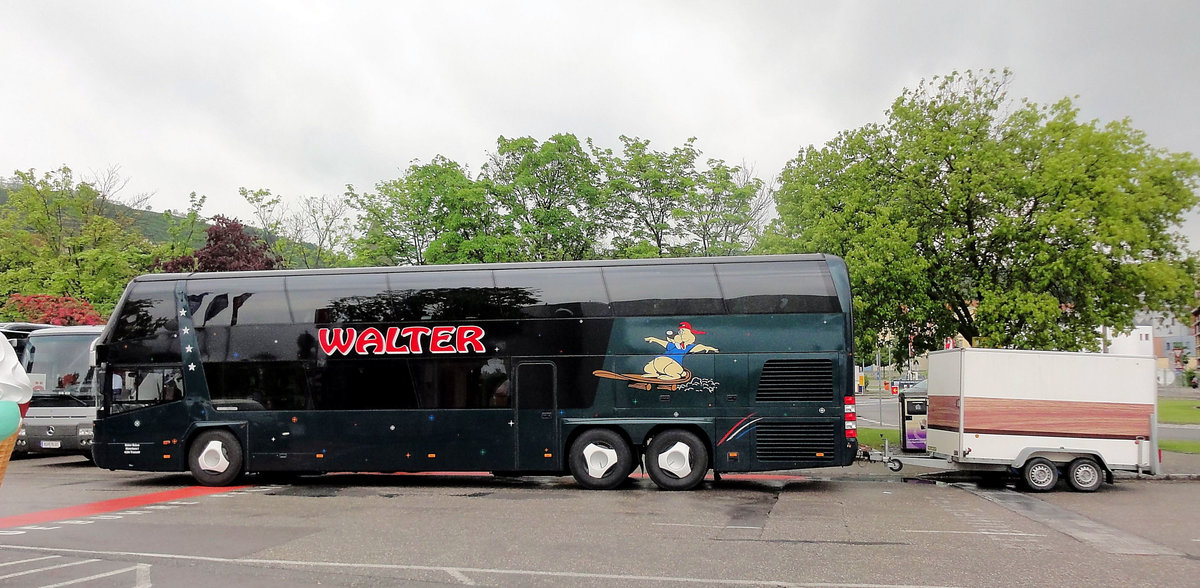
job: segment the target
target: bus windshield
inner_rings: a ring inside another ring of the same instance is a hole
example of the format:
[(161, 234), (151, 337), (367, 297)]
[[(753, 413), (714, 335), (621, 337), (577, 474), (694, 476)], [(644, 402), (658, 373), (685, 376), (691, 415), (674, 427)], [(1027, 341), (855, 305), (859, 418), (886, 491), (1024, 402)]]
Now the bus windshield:
[(39, 336), (31, 336), (24, 351), (23, 364), (34, 388), (36, 404), (46, 404), (46, 396), (69, 396), (78, 398), (90, 405), (94, 403), (93, 369), (89, 364), (89, 348), (96, 335), (90, 334)]

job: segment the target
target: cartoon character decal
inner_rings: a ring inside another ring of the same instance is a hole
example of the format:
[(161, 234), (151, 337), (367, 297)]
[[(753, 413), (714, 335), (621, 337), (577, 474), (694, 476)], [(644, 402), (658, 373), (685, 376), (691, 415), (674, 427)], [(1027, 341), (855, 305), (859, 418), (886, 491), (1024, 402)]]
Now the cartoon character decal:
[(643, 341), (661, 346), (664, 352), (646, 364), (642, 374), (623, 374), (602, 370), (593, 371), (594, 376), (610, 379), (629, 381), (629, 387), (648, 390), (654, 387), (667, 390), (676, 390), (678, 386), (690, 382), (694, 376), (684, 365), (685, 356), (691, 353), (715, 353), (720, 351), (715, 347), (697, 343), (697, 335), (704, 335), (708, 333), (695, 329), (689, 322), (680, 322), (678, 330), (666, 330), (665, 339), (654, 337), (645, 337)]

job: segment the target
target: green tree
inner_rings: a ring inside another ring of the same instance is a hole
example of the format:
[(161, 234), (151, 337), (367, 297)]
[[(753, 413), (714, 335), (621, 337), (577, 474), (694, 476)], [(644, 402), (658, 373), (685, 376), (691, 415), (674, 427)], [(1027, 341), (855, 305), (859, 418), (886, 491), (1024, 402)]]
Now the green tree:
[(686, 245), (689, 251), (702, 256), (717, 255), (734, 255), (742, 253), (751, 245), (751, 237), (761, 221), (763, 210), (768, 201), (762, 198), (765, 183), (736, 166), (730, 167), (724, 161), (709, 159), (707, 170), (698, 174), (693, 189), (686, 192), (673, 214), (690, 241)]
[(1184, 308), (1193, 301), (1195, 264), (1175, 228), (1196, 203), (1200, 164), (1194, 157), (1151, 147), (1129, 121), (1082, 121), (1070, 98), (1049, 105), (1007, 100), (1010, 72), (957, 72), (904, 91), (887, 112), (886, 122), (844, 132), (821, 148), (809, 146), (785, 167), (777, 199), (779, 217), (761, 243), (764, 251), (825, 251), (847, 258), (855, 291), (860, 344), (873, 349), (877, 332), (888, 332), (906, 348), (911, 337), (916, 353), (935, 348), (944, 336), (956, 333), (991, 346), (1072, 350), (1095, 347), (1097, 326), (1128, 327), (1138, 309)]
[(239, 186), (238, 191), (240, 196), (253, 207), (255, 220), (259, 223), (262, 239), (270, 249), (283, 258), (287, 258), (286, 245), (281, 240), (288, 215), (287, 207), (283, 203), (281, 197), (272, 193), (270, 189), (251, 189)]
[(518, 259), (516, 238), (501, 225), (499, 216), (483, 185), (469, 177), (467, 170), (459, 164), (438, 155), (427, 164), (412, 163), (400, 178), (377, 183), (374, 191), (360, 193), (348, 185), (346, 199), (360, 213), (355, 226), (358, 237), (350, 244), (356, 263), (362, 265), (412, 265), (510, 261)]
[(286, 219), (284, 226), (285, 239), (280, 240), (285, 259), (292, 259), (305, 268), (338, 267), (348, 265), (346, 250), (350, 240), (349, 234), (350, 224), (348, 217), (351, 205), (345, 198), (325, 195), (320, 197), (301, 197), (299, 208)]
[(160, 259), (172, 258), (187, 254), (197, 248), (196, 241), (204, 232), (204, 222), (200, 212), (204, 205), (207, 197), (193, 192), (189, 196), (189, 207), (184, 215), (178, 215), (170, 210), (164, 211), (162, 217), (165, 224), (169, 241), (162, 246), (159, 255)]
[(482, 169), (481, 180), (519, 241), (521, 258), (531, 261), (582, 259), (596, 258), (607, 225), (603, 216), (603, 195), (600, 188), (600, 167), (576, 137), (570, 134), (558, 134), (541, 143), (530, 137), (511, 139), (500, 137), (497, 142), (497, 150)]
[(104, 209), (109, 203), (108, 195), (88, 182), (76, 181), (71, 170), (65, 167), (39, 175), (33, 170), (16, 173), (20, 186), (8, 194), (8, 199), (0, 209), (0, 233), (6, 236), (0, 243), (0, 295), (21, 294), (45, 294), (85, 299), (104, 315), (111, 311), (129, 280), (150, 267), (153, 249), (150, 243), (132, 228), (127, 219), (120, 221), (103, 215)]
[(618, 231), (613, 240), (616, 257), (666, 256), (672, 252), (672, 247), (682, 244), (683, 235), (673, 215), (699, 180), (695, 165), (699, 152), (694, 146), (694, 138), (668, 153), (651, 150), (648, 140), (620, 136), (623, 146), (621, 155), (615, 155), (610, 151), (597, 151), (597, 157), (602, 163), (607, 179), (605, 190)]

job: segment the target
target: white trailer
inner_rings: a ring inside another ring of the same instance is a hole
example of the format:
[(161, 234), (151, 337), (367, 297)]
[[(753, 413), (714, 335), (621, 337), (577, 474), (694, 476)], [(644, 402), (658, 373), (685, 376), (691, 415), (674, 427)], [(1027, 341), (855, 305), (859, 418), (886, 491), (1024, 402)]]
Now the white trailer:
[(1104, 481), (1113, 482), (1113, 471), (1159, 472), (1156, 431), (1157, 395), (1154, 357), (1101, 354), (981, 349), (956, 349), (930, 353), (927, 445), (928, 457), (889, 456), (889, 466), (896, 470), (903, 463), (972, 471), (1016, 471), (1032, 491), (1048, 491), (1055, 487), (1061, 474), (1076, 491), (1095, 491)]

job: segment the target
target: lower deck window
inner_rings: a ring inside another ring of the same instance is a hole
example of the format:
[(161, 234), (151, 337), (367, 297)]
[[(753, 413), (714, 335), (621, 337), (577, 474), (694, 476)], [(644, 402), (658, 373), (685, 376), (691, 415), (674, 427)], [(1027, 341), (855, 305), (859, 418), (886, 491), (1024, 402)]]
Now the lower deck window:
[(110, 399), (111, 413), (117, 413), (134, 409), (182, 400), (184, 391), (180, 368), (146, 367), (121, 367), (111, 372), (106, 393)]

